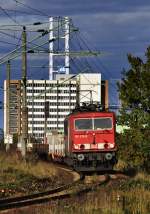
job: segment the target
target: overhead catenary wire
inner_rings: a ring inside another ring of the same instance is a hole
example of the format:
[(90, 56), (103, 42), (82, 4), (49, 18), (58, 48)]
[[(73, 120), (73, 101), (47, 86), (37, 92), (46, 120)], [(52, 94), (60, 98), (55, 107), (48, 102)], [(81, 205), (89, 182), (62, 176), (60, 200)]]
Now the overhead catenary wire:
[[(21, 29), (13, 29), (9, 28), (11, 29), (6, 28), (8, 29), (2, 28), (0, 28), (0, 31), (6, 31), (17, 32), (21, 32), (23, 30)], [(29, 29), (28, 28), (27, 32), (37, 32), (41, 30), (39, 29), (31, 30)]]
[[(105, 72), (104, 73), (105, 76), (107, 73), (109, 79), (112, 75), (111, 73), (107, 68), (101, 61), (99, 57), (97, 61), (96, 62), (96, 58), (94, 58), (95, 62), (94, 65), (95, 63), (96, 67), (98, 66), (99, 68), (98, 64), (105, 70), (103, 71), (107, 71)], [(87, 44), (87, 43), (84, 38), (83, 40), (80, 32), (77, 32), (76, 35), (78, 34), (79, 38), (90, 52), (91, 50)], [(114, 89), (116, 92), (116, 89), (112, 83), (110, 83)], [(79, 44), (81, 48), (81, 44), (79, 40), (78, 39), (79, 43)], [(100, 69), (99, 69), (100, 71), (102, 70)]]
[(19, 38), (11, 34), (4, 32), (0, 30), (0, 34), (2, 34), (14, 39), (17, 39), (18, 41)]
[[(15, 49), (1, 58), (0, 57), (0, 65), (5, 63), (9, 60), (15, 59), (16, 58), (22, 54), (17, 52), (19, 50), (24, 46), (21, 45)], [(41, 34), (41, 35), (36, 37), (31, 40), (32, 41), (27, 42), (27, 44), (32, 42), (40, 38), (41, 38), (49, 33), (51, 30), (47, 31), (46, 31)], [(50, 40), (49, 39), (46, 43), (45, 41), (42, 45), (38, 45), (37, 44), (36, 49), (39, 47), (43, 47), (42, 46), (51, 42), (53, 42), (57, 40), (59, 38), (55, 37), (54, 39)], [(31, 51), (33, 51), (31, 50), (36, 48), (34, 46), (34, 48), (27, 50), (27, 54), (28, 53)], [(13, 54), (17, 54), (15, 56), (9, 57)], [(68, 32), (70, 33), (74, 31), (75, 30)], [(1, 60), (5, 59), (6, 60), (2, 61)]]
[[(80, 46), (81, 48), (81, 44), (80, 41), (81, 39), (81, 43), (82, 42), (89, 51), (91, 51), (91, 47), (90, 49), (89, 45), (87, 45), (88, 41), (87, 43), (85, 39), (83, 36), (81, 36), (81, 32), (79, 32), (78, 35), (77, 39), (78, 37), (80, 40), (79, 40)], [(101, 68), (99, 68), (98, 64), (99, 62), (100, 66), (102, 66), (104, 69), (104, 66), (99, 58), (98, 57), (98, 62), (94, 63), (95, 65), (98, 69), (99, 70), (101, 70)], [(108, 70), (108, 68), (106, 74), (104, 72), (104, 75), (109, 74), (107, 75), (111, 76), (111, 74)], [(104, 70), (106, 71), (106, 67)], [(96, 61), (95, 57), (94, 60)], [(83, 39), (81, 38), (83, 37)]]
[[(34, 41), (40, 38), (41, 38), (49, 33), (51, 30), (45, 30), (43, 31), (42, 29), (42, 34), (34, 38), (30, 41), (27, 42), (27, 44), (29, 43), (33, 43), (31, 42)], [(53, 28), (52, 31), (53, 31), (57, 30), (58, 26), (59, 28), (61, 24), (61, 27), (65, 26), (65, 22), (62, 22), (62, 20), (60, 25)], [(21, 50), (22, 46), (21, 46), (19, 47), (18, 48), (18, 49), (16, 49), (9, 53), (5, 56), (4, 56), (1, 58), (0, 59), (1, 60), (5, 57), (14, 52), (18, 50), (20, 48)], [(3, 33), (14, 38), (14, 36), (6, 33), (2, 32)], [(18, 39), (17, 37), (16, 39)]]
[[(40, 44), (38, 47), (37, 46), (35, 47), (32, 48), (35, 49), (37, 48), (40, 47)], [(41, 47), (42, 46), (47, 43), (43, 43), (42, 45), (41, 43)]]
[(49, 15), (40, 10), (34, 8), (28, 5), (17, 0), (12, 0), (14, 1), (21, 5), (22, 5), (27, 8), (33, 10), (31, 11), (36, 11), (37, 12), (41, 15), (49, 18)]
[[(12, 54), (16, 51), (18, 50), (15, 50), (11, 52), (5, 56), (3, 57), (6, 57), (11, 54)], [(0, 60), (2, 60), (4, 58), (2, 57)], [(27, 42), (30, 43), (31, 43), (31, 41)], [(22, 48), (20, 47), (22, 46), (18, 47), (18, 48)], [(62, 26), (62, 21), (61, 24)], [(11, 59), (12, 59), (12, 58), (11, 57)]]
[[(22, 48), (22, 45), (20, 45), (20, 46), (13, 50), (11, 52), (0, 58), (0, 61), (6, 58), (6, 57), (10, 57), (8, 56), (14, 53), (15, 53)], [(31, 40), (30, 42), (34, 41), (42, 36), (41, 34), (40, 36), (38, 36)], [(9, 60), (9, 58), (7, 59), (3, 62), (0, 62), (0, 64), (2, 64)], [(28, 43), (29, 43), (29, 42), (28, 41)]]
[[(51, 87), (49, 89), (43, 90), (44, 91), (35, 96), (33, 97), (39, 97), (44, 94), (51, 91), (52, 90), (56, 88), (58, 88), (56, 87), (67, 82), (77, 77), (79, 74), (76, 74), (70, 77), (65, 79), (65, 80), (58, 84), (55, 85), (57, 86)], [(28, 99), (28, 101), (33, 99), (31, 98), (32, 99)], [(86, 72), (84, 70), (81, 72)]]
[[(38, 47), (36, 46), (34, 47), (32, 47), (36, 49)], [(15, 0), (15, 2), (16, 2), (16, 1)]]
[(22, 26), (22, 25), (9, 15), (5, 9), (1, 6), (0, 7), (0, 8), (3, 12), (10, 20), (19, 25)]
[[(20, 39), (19, 37), (14, 36), (14, 35), (3, 32), (0, 31), (0, 33), (8, 36), (14, 39), (15, 39), (19, 40), (18, 42), (19, 44)], [(28, 41), (29, 44), (35, 45), (32, 41)], [(15, 45), (18, 46), (18, 44)], [(7, 53), (6, 57), (8, 55)], [(3, 57), (0, 59), (1, 60)], [(36, 32), (37, 32), (37, 31), (36, 30)], [(5, 41), (4, 40), (4, 42), (5, 42)], [(6, 41), (6, 43), (7, 43), (7, 42)], [(21, 49), (21, 46), (20, 47)], [(11, 53), (10, 52), (10, 54), (11, 54)], [(5, 56), (4, 55), (4, 57), (5, 57)]]
[(0, 43), (11, 45), (17, 46), (16, 45), (16, 43), (13, 43), (0, 40)]
[[(122, 105), (119, 105), (114, 103), (110, 105), (109, 106), (110, 109), (119, 110), (123, 109)], [(134, 108), (132, 107), (126, 107), (125, 110), (127, 110), (127, 111), (132, 109)], [(8, 91), (2, 87), (0, 87), (0, 90), (4, 91)], [(87, 97), (87, 95), (89, 94), (83, 95), (80, 94), (80, 96), (82, 97), (81, 100), (83, 97)], [(11, 94), (16, 96), (16, 93), (10, 91), (10, 95)], [(49, 90), (55, 89), (57, 87), (55, 86), (56, 87), (51, 87)], [(3, 103), (3, 105), (7, 107), (7, 103)], [(66, 82), (65, 80), (64, 82), (59, 84), (60, 85)], [(134, 109), (140, 109), (137, 107), (135, 108)], [(70, 81), (70, 77), (69, 79), (66, 81)], [(28, 102), (30, 102), (30, 99), (28, 99)], [(42, 94), (43, 94), (46, 92), (44, 91)], [(71, 77), (74, 78), (76, 77)], [(42, 95), (37, 95), (40, 96)]]
[[(9, 58), (10, 55), (15, 53), (22, 48), (22, 45), (21, 45), (9, 53), (4, 56), (0, 58), (0, 64), (2, 64), (8, 61), (9, 59)], [(28, 44), (31, 43), (34, 41), (35, 41), (40, 38), (48, 34), (51, 30), (47, 30), (49, 31), (44, 31), (42, 34), (37, 36), (30, 41), (26, 43)], [(2, 60), (6, 58), (7, 56), (8, 58), (8, 59), (7, 59), (3, 62), (1, 62)], [(17, 57), (18, 56), (10, 58), (11, 59), (13, 59)], [(47, 44), (49, 42), (48, 40)], [(54, 28), (53, 30), (55, 30)]]
[[(74, 75), (70, 77), (67, 79), (66, 79), (60, 83), (55, 86), (48, 88), (50, 89), (45, 90), (41, 93), (37, 94), (39, 95), (34, 96), (35, 100), (38, 96), (39, 97), (44, 94), (51, 91), (52, 90), (56, 88), (57, 88), (57, 86), (64, 84), (64, 83), (69, 81), (77, 77), (79, 74), (75, 74), (77, 75)], [(112, 109), (120, 109), (116, 106), (120, 106), (118, 105), (117, 105), (113, 104), (115, 105), (111, 105), (109, 106), (114, 108)], [(82, 98), (81, 99), (84, 97), (87, 97), (90, 92), (89, 91), (86, 95), (82, 95), (80, 94)], [(80, 73), (84, 73), (86, 71), (84, 70)], [(32, 99), (28, 99), (28, 102), (31, 102), (29, 101), (33, 99), (31, 98)]]
[[(25, 23), (22, 25), (28, 27), (29, 25), (29, 27), (33, 26), (31, 27), (35, 26), (47, 24), (49, 24), (49, 22), (47, 21), (42, 22), (44, 21), (42, 21), (38, 21), (40, 22), (29, 23)], [(2, 24), (4, 25), (0, 25), (0, 27), (22, 27), (22, 26), (18, 26), (18, 24), (4, 24), (6, 25)]]
[[(39, 95), (34, 96), (35, 100), (38, 96), (39, 97), (47, 92), (49, 92), (54, 89), (58, 87), (58, 86), (63, 84), (77, 77), (79, 74), (75, 74), (77, 75), (72, 75), (74, 76), (67, 78), (69, 79), (66, 79), (60, 83), (59, 84), (55, 84), (57, 85), (49, 88), (50, 89), (44, 90), (42, 91), (44, 92), (37, 94)], [(114, 103), (110, 105), (109, 104), (109, 108), (118, 110), (123, 108), (122, 105), (119, 105)], [(81, 98), (82, 97), (81, 99), (85, 97), (88, 98), (90, 97), (87, 97), (90, 92), (89, 92), (85, 95), (80, 94)], [(7, 91), (7, 89), (5, 89), (2, 87), (0, 87), (0, 90)], [(126, 110), (130, 110), (134, 108), (130, 107), (130, 108), (128, 107), (127, 106)], [(11, 94), (16, 96), (16, 93), (15, 93), (11, 91), (10, 92)], [(32, 99), (28, 99), (28, 103), (33, 99), (31, 98)], [(7, 105), (7, 103), (4, 104)]]
[(9, 12), (13, 12), (14, 14), (14, 12), (22, 14), (30, 15), (34, 16), (32, 15), (36, 16), (44, 16), (44, 17), (46, 16), (41, 14), (41, 15), (39, 13), (35, 13), (31, 12), (33, 13), (26, 11), (15, 9), (16, 10), (10, 9), (6, 9), (5, 7), (5, 10)]
[[(76, 74), (70, 77), (65, 79), (65, 80), (58, 84), (56, 84), (56, 86), (52, 87), (48, 88), (50, 89), (45, 90), (37, 95), (33, 97), (37, 97), (36, 98), (41, 96), (42, 95), (48, 92), (49, 92), (54, 89), (57, 88), (57, 87), (58, 86), (73, 79), (77, 77), (79, 74)], [(88, 71), (87, 70), (83, 70), (79, 73), (82, 74), (80, 73), (84, 74), (86, 72), (84, 71)], [(88, 92), (88, 94), (82, 96), (86, 96), (91, 92)], [(33, 99), (28, 99), (28, 102), (31, 100)]]

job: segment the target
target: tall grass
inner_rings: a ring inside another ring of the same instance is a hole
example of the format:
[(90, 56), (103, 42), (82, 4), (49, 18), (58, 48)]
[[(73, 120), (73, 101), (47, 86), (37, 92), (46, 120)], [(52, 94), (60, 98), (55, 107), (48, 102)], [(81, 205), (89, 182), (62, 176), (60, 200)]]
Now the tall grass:
[(30, 193), (42, 191), (53, 188), (60, 185), (65, 182), (65, 177), (61, 176), (60, 171), (52, 164), (40, 161), (35, 162), (27, 162), (22, 159), (20, 159), (16, 153), (10, 153), (6, 154), (1, 152), (0, 155), (0, 198), (9, 197), (15, 195), (30, 194)]
[[(69, 214), (78, 214), (76, 213), (83, 214), (149, 214), (150, 212), (150, 207), (149, 203), (150, 199), (150, 192), (140, 189), (137, 188), (132, 191), (128, 192), (126, 190), (126, 192), (115, 190), (111, 190), (107, 188), (105, 191), (104, 187), (101, 191), (100, 189), (93, 193), (89, 193), (86, 195), (78, 197), (72, 197), (71, 199), (58, 201), (53, 202), (41, 205), (33, 206), (29, 208), (24, 208), (21, 213), (21, 211), (20, 210), (16, 210), (12, 213), (11, 214), (27, 213), (34, 214)], [(120, 200), (118, 202), (118, 196), (120, 196)], [(123, 201), (123, 196), (125, 199), (124, 204)]]
[[(23, 208), (20, 210), (16, 210), (9, 212), (12, 214), (28, 213), (33, 214), (61, 214), (72, 214), (76, 213), (83, 214), (150, 214), (150, 175), (142, 173), (138, 173), (135, 177), (130, 179), (126, 181), (117, 181), (109, 185), (99, 187), (96, 191), (92, 192), (79, 196), (72, 196), (72, 198), (63, 200), (59, 200), (52, 202), (47, 203), (42, 205), (32, 206), (28, 208)], [(1, 175), (4, 171), (5, 176), (5, 180), (7, 180), (7, 172), (5, 175), (5, 170), (12, 168), (29, 173), (35, 176), (41, 177), (50, 176), (54, 176), (59, 174), (56, 169), (48, 164), (40, 162), (35, 164), (29, 164), (19, 160), (16, 155), (10, 155), (0, 154), (0, 167)], [(63, 176), (59, 176), (57, 180), (61, 180)], [(120, 166), (125, 166), (121, 162)]]
[[(64, 213), (73, 214), (77, 213), (84, 214), (149, 214), (150, 212), (150, 204), (149, 206), (150, 198), (150, 192), (140, 189), (137, 188), (132, 191), (128, 192), (116, 191), (111, 191), (109, 192), (104, 190), (89, 194), (87, 196), (83, 196), (77, 199), (78, 198), (73, 198), (69, 201), (62, 201), (55, 204), (50, 204), (46, 206), (37, 207), (33, 209), (36, 213), (40, 213), (46, 214), (50, 213), (55, 214)], [(118, 200), (118, 196), (120, 196), (119, 202)], [(123, 197), (125, 201), (123, 203)]]
[(16, 153), (12, 154), (13, 153), (6, 153), (0, 152), (0, 172), (2, 173), (7, 170), (13, 168), (11, 169), (15, 169), (34, 176), (39, 177), (53, 176), (57, 174), (57, 169), (51, 164), (45, 162), (39, 161), (38, 161), (35, 163), (28, 162), (28, 163), (23, 160), (20, 159)]
[[(131, 180), (118, 182), (117, 181), (116, 185), (107, 185), (99, 188), (95, 191), (90, 193), (79, 196), (74, 196), (70, 199), (60, 200), (42, 205), (33, 206), (26, 210), (31, 213), (44, 214), (77, 214), (75, 213), (84, 214), (150, 214), (150, 190), (145, 188), (144, 183), (147, 182), (147, 175), (139, 173), (136, 178)], [(143, 185), (138, 186), (138, 181), (142, 176)], [(130, 186), (131, 182), (136, 182), (137, 185)], [(17, 214), (20, 212), (16, 211)], [(122, 188), (122, 184), (124, 188)], [(150, 186), (150, 180), (149, 183)]]

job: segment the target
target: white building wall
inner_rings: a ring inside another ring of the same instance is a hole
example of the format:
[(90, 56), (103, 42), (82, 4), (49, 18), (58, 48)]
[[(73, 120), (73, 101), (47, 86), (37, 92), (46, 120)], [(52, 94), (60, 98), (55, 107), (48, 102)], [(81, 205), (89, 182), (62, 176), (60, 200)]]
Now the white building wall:
[(87, 74), (83, 73), (85, 74), (81, 74), (79, 75), (80, 89), (80, 93), (79, 100), (80, 98), (80, 103), (93, 101), (95, 102), (99, 102), (100, 104), (101, 100), (101, 74), (99, 73), (94, 73), (96, 74), (90, 73), (85, 73)]
[[(79, 84), (80, 94), (79, 99), (81, 105), (84, 102), (90, 102), (91, 96), (93, 101), (100, 102), (101, 98), (101, 74), (92, 74), (80, 74), (70, 81), (69, 82), (70, 75), (60, 75), (56, 76), (56, 80), (27, 80), (27, 92), (28, 114), (28, 131), (30, 135), (39, 138), (43, 138), (45, 131), (45, 121), (47, 125), (46, 132), (50, 132), (54, 129), (58, 129), (59, 132), (63, 131), (63, 125), (64, 119), (72, 110), (76, 106), (77, 90), (77, 83)], [(4, 132), (6, 133), (7, 122), (6, 107), (6, 93), (4, 93)], [(49, 101), (49, 117), (45, 120), (45, 101)], [(6, 80), (4, 84), (4, 88), (6, 91)], [(58, 83), (58, 88), (57, 86)], [(90, 93), (91, 90), (91, 95)]]
[[(71, 110), (75, 108), (76, 102), (76, 81), (70, 81), (63, 83), (63, 80), (32, 80), (28, 80), (27, 87), (28, 116), (29, 116), (28, 120), (29, 134), (34, 136), (38, 138), (40, 137), (44, 137), (45, 129), (45, 121), (46, 123), (46, 132), (52, 131), (54, 129), (58, 129), (58, 131), (63, 131), (63, 124), (65, 116), (69, 114)], [(49, 101), (49, 116), (46, 121), (45, 119), (45, 101)]]

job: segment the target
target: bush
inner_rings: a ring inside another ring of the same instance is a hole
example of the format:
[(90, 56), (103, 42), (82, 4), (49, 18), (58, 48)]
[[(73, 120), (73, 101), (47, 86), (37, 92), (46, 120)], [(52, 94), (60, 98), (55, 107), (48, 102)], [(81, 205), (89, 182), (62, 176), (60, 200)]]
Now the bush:
[(128, 167), (135, 167), (138, 169), (143, 169), (148, 171), (149, 167), (150, 155), (150, 135), (149, 130), (137, 130), (129, 129), (131, 130), (126, 130), (124, 133), (120, 134), (117, 135), (118, 152), (119, 158), (127, 163)]

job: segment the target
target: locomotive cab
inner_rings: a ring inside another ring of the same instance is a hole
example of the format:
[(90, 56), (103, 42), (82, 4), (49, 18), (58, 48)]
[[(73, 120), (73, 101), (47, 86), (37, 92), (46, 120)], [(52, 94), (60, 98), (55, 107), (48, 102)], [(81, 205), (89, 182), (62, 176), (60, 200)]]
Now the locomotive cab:
[(117, 150), (115, 142), (115, 115), (111, 112), (106, 112), (91, 111), (87, 112), (76, 112), (68, 116), (65, 121), (65, 148), (67, 160), (68, 164), (72, 165), (76, 170), (81, 171), (99, 171), (112, 170), (114, 165), (116, 162), (116, 150)]

